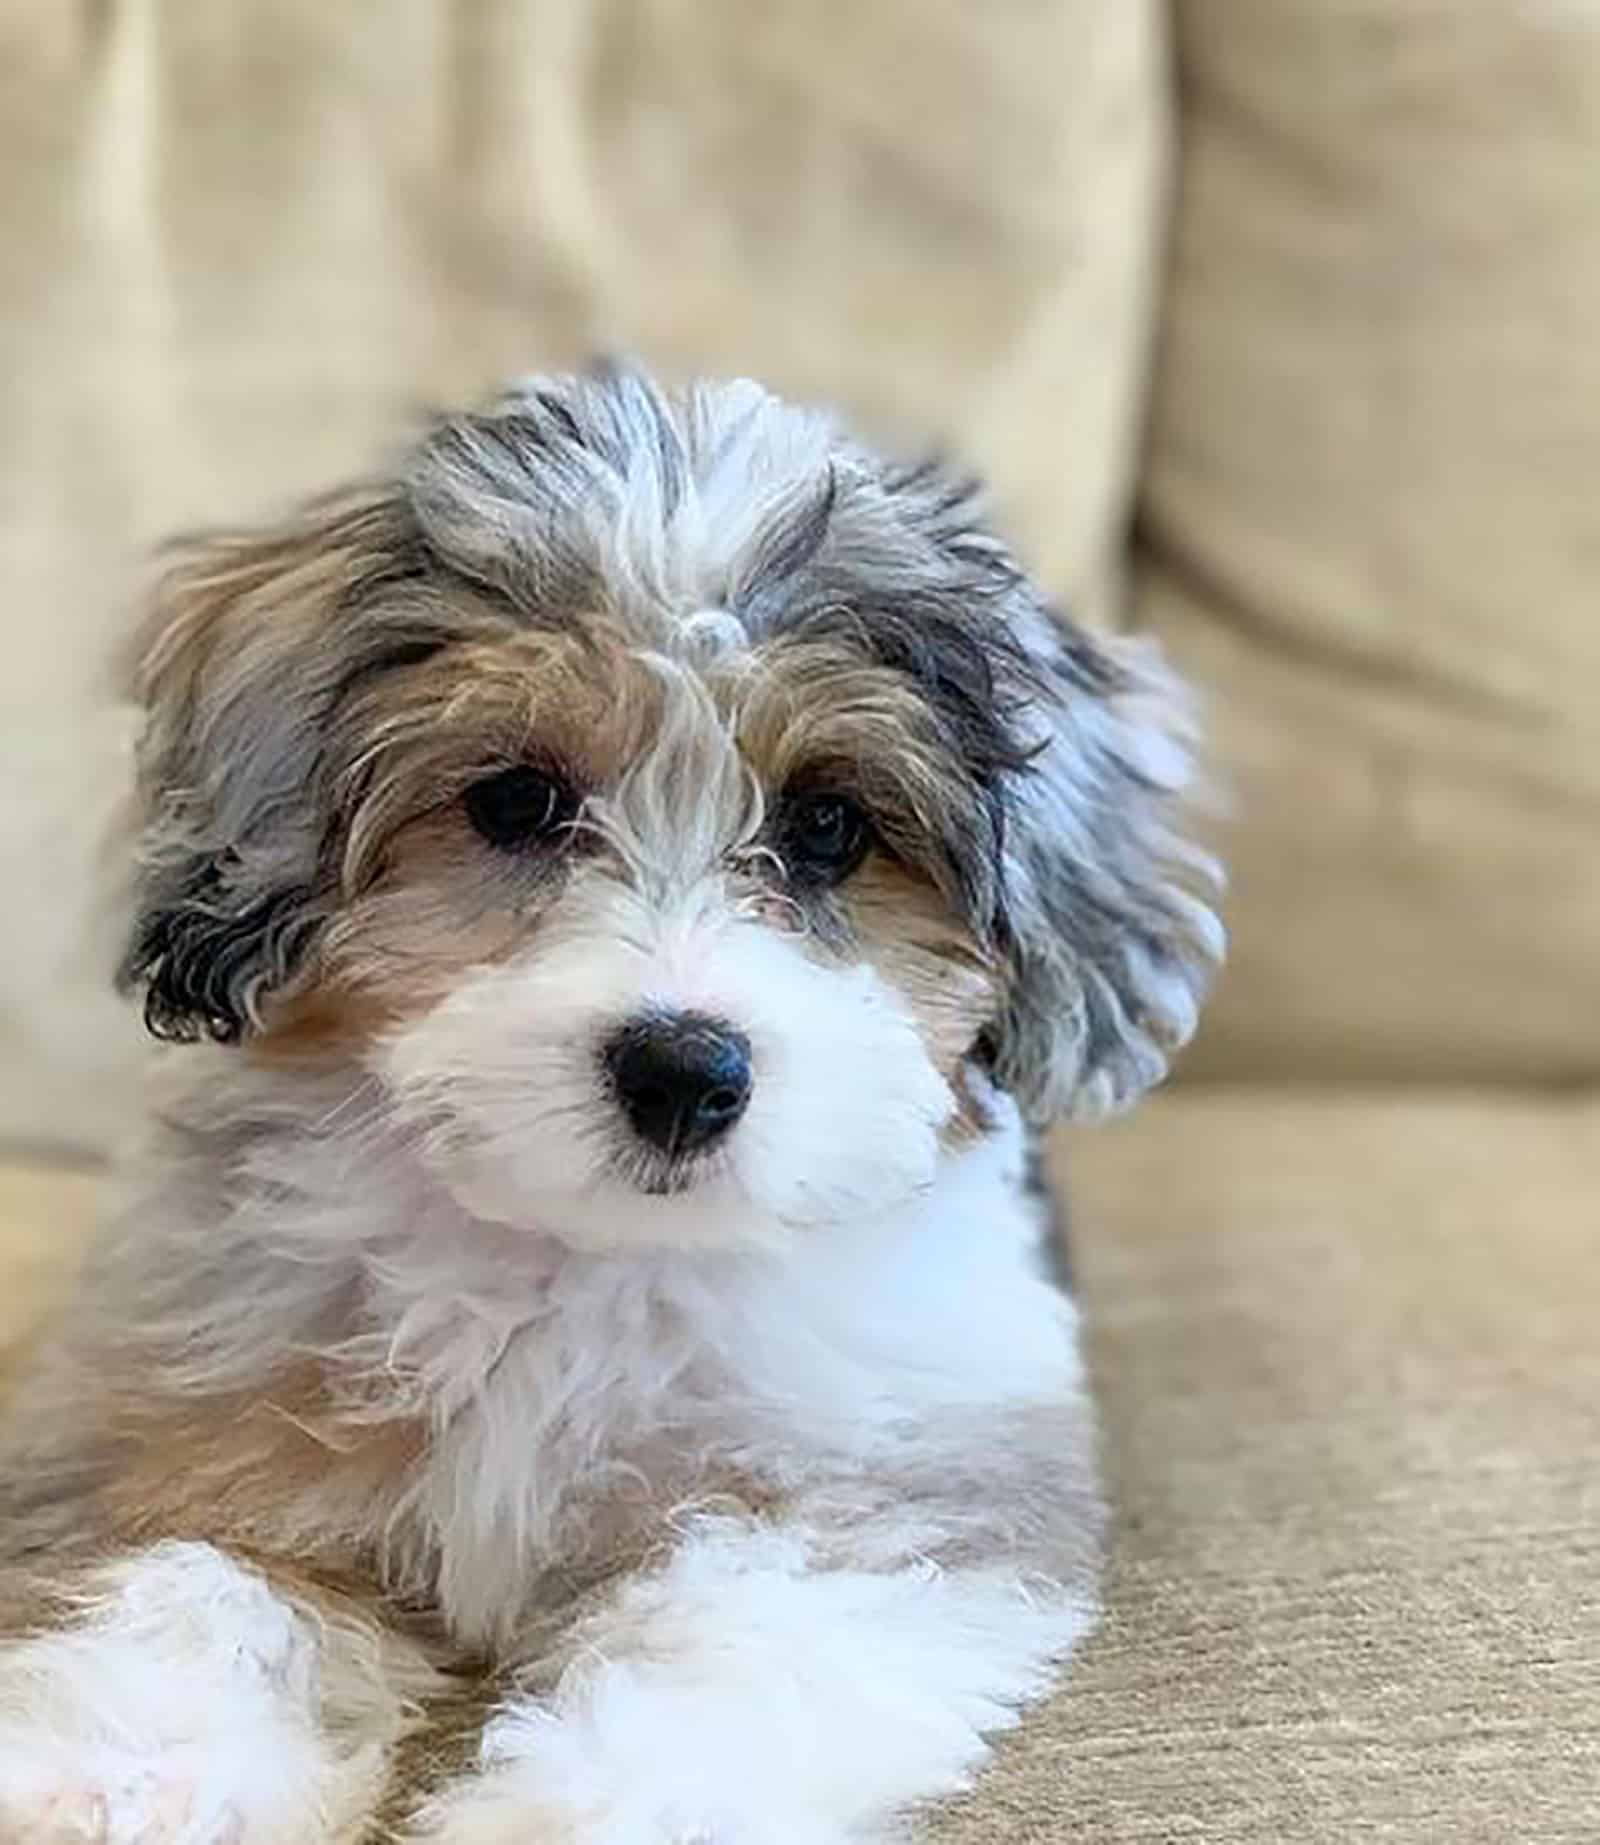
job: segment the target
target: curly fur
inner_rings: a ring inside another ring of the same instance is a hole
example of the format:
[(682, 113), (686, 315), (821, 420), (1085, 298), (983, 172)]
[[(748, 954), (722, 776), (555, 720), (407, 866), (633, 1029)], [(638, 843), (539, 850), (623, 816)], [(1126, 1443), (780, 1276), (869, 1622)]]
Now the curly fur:
[[(489, 410), (439, 420), (394, 471), (255, 531), (179, 545), (159, 586), (142, 653), (141, 885), (123, 973), (159, 1037), (216, 1042), (179, 1053), (131, 1196), (0, 1436), (0, 1840), (164, 1845), (730, 1840), (816, 1845), (888, 1836), (910, 1806), (962, 1783), (1091, 1621), (1101, 1522), (1072, 1305), (1046, 1277), (1029, 1123), (1124, 1104), (1157, 1079), (1190, 1031), (1222, 938), (1207, 901), (1213, 869), (1179, 832), (1190, 763), (1183, 706), (1148, 649), (1085, 635), (1045, 605), (959, 480), (882, 461), (825, 418), (738, 383), (671, 392), (619, 371), (520, 385)], [(608, 1077), (603, 1046), (633, 1019), (725, 1019), (748, 1052), (752, 1086), (734, 1127), (692, 1157), (646, 1143)], [(538, 843), (498, 845), (473, 828), (468, 790), (511, 767), (557, 778), (571, 816)], [(834, 878), (803, 875), (793, 817), (819, 789), (864, 815), (864, 857)]]

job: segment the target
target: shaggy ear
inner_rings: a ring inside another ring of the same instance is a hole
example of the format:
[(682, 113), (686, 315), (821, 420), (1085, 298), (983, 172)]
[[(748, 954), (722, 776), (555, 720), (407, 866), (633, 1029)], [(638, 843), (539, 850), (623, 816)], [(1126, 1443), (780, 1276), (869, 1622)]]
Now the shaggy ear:
[(406, 570), (407, 549), (399, 509), (385, 494), (361, 492), (317, 502), (274, 528), (182, 542), (172, 546), (139, 643), (133, 678), (146, 716), (138, 757), (142, 817), (135, 919), (119, 976), (125, 988), (143, 990), (147, 1027), (160, 1038), (232, 1041), (259, 1022), (263, 999), (291, 982), (326, 914), (328, 840), (320, 748), (327, 712), (352, 667), (336, 616), (354, 597)]
[(1030, 770), (1015, 780), (1007, 812), (1007, 880), (1012, 984), (996, 1047), (997, 1076), (1036, 1118), (1101, 1115), (1131, 1102), (1165, 1074), (1169, 1061), (1194, 1031), (1199, 1006), (1223, 952), (1224, 932), (1210, 905), (1221, 882), (1216, 862), (1179, 832), (1192, 773), (1190, 713), (1181, 690), (1149, 641), (1099, 640), (1036, 610), (1018, 626), (1037, 673), (1033, 720), (1045, 724), (1046, 738)]

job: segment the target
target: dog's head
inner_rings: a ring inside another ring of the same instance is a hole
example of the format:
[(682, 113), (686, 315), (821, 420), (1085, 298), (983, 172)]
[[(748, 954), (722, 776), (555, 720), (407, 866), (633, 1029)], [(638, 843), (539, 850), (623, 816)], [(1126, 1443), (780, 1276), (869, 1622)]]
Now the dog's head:
[(312, 505), (278, 528), (181, 547), (161, 586), (142, 673), (146, 829), (140, 910), (125, 967), (157, 1035), (241, 1040), (254, 1058), (364, 1068), (450, 1188), (480, 1214), (596, 1245), (733, 1241), (880, 1210), (928, 1183), (943, 1149), (981, 1130), (996, 1085), (1036, 1116), (1106, 1110), (1147, 1088), (1190, 1032), (1221, 933), (1204, 901), (1208, 864), (1173, 830), (1188, 765), (1170, 686), (1146, 651), (1089, 637), (1053, 615), (975, 513), (971, 491), (935, 469), (887, 466), (820, 418), (740, 383), (669, 395), (630, 373), (519, 387), (489, 412), (439, 422), (395, 477)]

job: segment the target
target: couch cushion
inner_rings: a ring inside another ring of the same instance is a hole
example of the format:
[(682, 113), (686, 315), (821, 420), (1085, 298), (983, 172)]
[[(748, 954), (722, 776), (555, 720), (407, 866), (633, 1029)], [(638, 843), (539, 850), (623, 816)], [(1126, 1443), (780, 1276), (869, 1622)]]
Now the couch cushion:
[(0, 10), (0, 370), (8, 380), (0, 449), (0, 590), (13, 638), (0, 695), (0, 866), (8, 885), (0, 975), (0, 1137), (100, 1145), (120, 1119), (137, 1037), (103, 993), (112, 929), (85, 935), (89, 863), (118, 779), (119, 737), (93, 724), (103, 658), (139, 548), (174, 527), (245, 517), (367, 465), (420, 405), (477, 395), (503, 374), (574, 361), (597, 345), (633, 347), (671, 369), (752, 370), (797, 393), (836, 400), (884, 431), (953, 439), (995, 475), (1003, 503), (1056, 586), (1094, 606), (1103, 603), (1120, 540), (1143, 378), (1152, 253), (1159, 238), (1165, 100), (1157, 0), (1025, 0), (1000, 33), (961, 0), (700, 0), (492, 0), (468, 8), (437, 0), (164, 0), (119, 8), (18, 0)]
[[(1057, 1698), (1006, 1743), (980, 1794), (941, 1815), (944, 1845), (1228, 1841), (1230, 1845), (1591, 1839), (1600, 1750), (1593, 1702), (1600, 1610), (1593, 1593), (1600, 1377), (1592, 1304), (1600, 1285), (1600, 1105), (1365, 1096), (1300, 1101), (1246, 1092), (1177, 1095), (1062, 1148), (1074, 1207), (1073, 1256), (1086, 1309), (1117, 1526), (1106, 1620)], [(0, 1171), (0, 1272), (35, 1277), (0, 1299), (0, 1326), (14, 1333), (67, 1272), (90, 1187)]]
[(1391, 4), (1391, 0), (1192, 0), (1178, 9), (1185, 126), (1182, 198), (1141, 528), (1147, 560), (1143, 610), (1210, 690), (1235, 804), (1235, 957), (1191, 1070), (1241, 1077), (1273, 1073), (1473, 1079), (1592, 1077), (1600, 1072), (1600, 726), (1597, 576), (1600, 542), (1600, 248), (1594, 175), (1600, 168), (1600, 10), (1580, 5)]
[(1600, 1763), (1594, 1672), (1600, 1637), (1595, 1581), (1600, 1368), (1592, 1305), (1600, 1288), (1600, 1105), (1365, 1095), (1303, 1100), (1245, 1091), (1175, 1096), (1069, 1146), (1074, 1256), (1086, 1308), (1117, 1524), (1107, 1619), (1062, 1696), (1017, 1739), (950, 1839), (1126, 1845), (1186, 1840), (1248, 1845), (1592, 1840)]

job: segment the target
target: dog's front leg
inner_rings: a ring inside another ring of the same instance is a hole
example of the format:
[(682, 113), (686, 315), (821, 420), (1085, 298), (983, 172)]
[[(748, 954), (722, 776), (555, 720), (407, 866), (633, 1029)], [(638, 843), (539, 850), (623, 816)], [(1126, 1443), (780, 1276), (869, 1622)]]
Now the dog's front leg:
[(392, 1751), (411, 1725), (414, 1700), (432, 1687), (431, 1670), (414, 1650), (356, 1609), (299, 1589), (208, 1544), (170, 1541), (81, 1572), (56, 1584), (60, 1618), (23, 1637), (0, 1642), (0, 1845), (355, 1845), (384, 1790)]
[(986, 1753), (985, 1739), (1048, 1683), (1050, 1664), (1068, 1650), (1089, 1619), (1083, 1601), (1004, 1569), (942, 1568), (917, 1558), (916, 1534), (899, 1547), (879, 1526), (861, 1547), (820, 1529), (716, 1520), (693, 1528), (660, 1571), (630, 1580), (570, 1635), (559, 1672), (544, 1694), (507, 1702), (484, 1735), (481, 1772), (447, 1790), (418, 1819), (414, 1837), (441, 1845), (539, 1845), (592, 1840), (593, 1845), (822, 1845), (864, 1838), (910, 1803), (960, 1787)]

